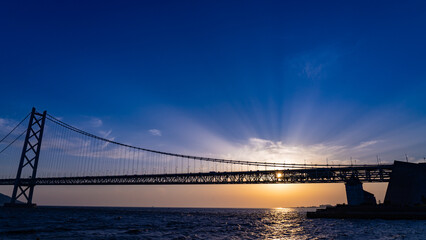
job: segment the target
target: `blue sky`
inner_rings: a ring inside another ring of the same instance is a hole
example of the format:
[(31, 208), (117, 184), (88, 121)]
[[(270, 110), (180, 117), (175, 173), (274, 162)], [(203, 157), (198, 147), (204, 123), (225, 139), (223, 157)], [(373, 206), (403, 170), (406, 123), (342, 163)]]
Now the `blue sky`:
[[(420, 161), (426, 153), (426, 59), (426, 3), (420, 0), (402, 4), (396, 1), (144, 1), (137, 2), (125, 1), (10, 1), (0, 3), (0, 76), (2, 88), (0, 96), (0, 118), (11, 122), (19, 120), (34, 106), (61, 118), (66, 122), (99, 135), (107, 135), (119, 141), (148, 148), (211, 156), (274, 159), (282, 157), (295, 162), (307, 157), (312, 161), (323, 161), (327, 157), (339, 161), (346, 161), (351, 157), (367, 162), (375, 162), (375, 156), (379, 153), (386, 162), (402, 158), (406, 152), (412, 161)], [(290, 155), (288, 148), (298, 153)]]

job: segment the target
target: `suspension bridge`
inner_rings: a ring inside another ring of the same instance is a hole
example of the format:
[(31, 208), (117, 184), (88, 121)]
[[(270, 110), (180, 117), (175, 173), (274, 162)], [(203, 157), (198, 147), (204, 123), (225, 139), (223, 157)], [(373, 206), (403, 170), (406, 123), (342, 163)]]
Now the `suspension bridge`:
[(359, 182), (389, 182), (394, 164), (360, 165), (344, 165), (282, 163), (262, 161), (248, 161), (185, 155), (148, 149), (117, 142), (111, 138), (98, 136), (72, 126), (49, 114), (45, 111), (40, 114), (34, 107), (31, 112), (5, 135), (0, 141), (0, 185), (14, 185), (10, 206), (18, 206), (18, 200), (23, 201), (25, 206), (35, 206), (32, 202), (35, 185), (120, 185), (201, 184), (261, 184), (294, 183), (347, 183), (355, 179)]

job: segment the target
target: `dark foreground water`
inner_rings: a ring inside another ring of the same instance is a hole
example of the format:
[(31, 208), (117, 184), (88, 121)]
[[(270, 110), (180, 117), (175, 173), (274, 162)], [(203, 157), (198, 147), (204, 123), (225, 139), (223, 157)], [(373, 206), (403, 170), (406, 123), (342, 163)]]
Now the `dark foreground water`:
[(0, 239), (160, 239), (426, 239), (426, 221), (402, 220), (350, 220), (328, 219), (306, 219), (305, 214), (308, 209), (195, 209), (173, 208), (114, 208), (70, 207), (39, 207), (35, 209), (8, 209), (0, 208)]

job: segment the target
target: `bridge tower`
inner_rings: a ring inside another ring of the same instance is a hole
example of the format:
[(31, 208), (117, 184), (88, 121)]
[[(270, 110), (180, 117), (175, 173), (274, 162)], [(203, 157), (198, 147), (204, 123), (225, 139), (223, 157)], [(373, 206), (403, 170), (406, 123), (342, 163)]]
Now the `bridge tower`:
[[(46, 116), (46, 111), (43, 112), (43, 114), (38, 113), (35, 108), (33, 108), (31, 114), (25, 138), (21, 156), (17, 173), (16, 177), (12, 196), (10, 204), (5, 204), (5, 206), (12, 207), (32, 207), (37, 206), (32, 203), (33, 192), (34, 190), (38, 163), (44, 128)], [(30, 181), (24, 181), (28, 183), (21, 182), (23, 170), (28, 169), (31, 174), (29, 177)], [(25, 198), (26, 203), (22, 204), (17, 204), (17, 199), (22, 196)]]

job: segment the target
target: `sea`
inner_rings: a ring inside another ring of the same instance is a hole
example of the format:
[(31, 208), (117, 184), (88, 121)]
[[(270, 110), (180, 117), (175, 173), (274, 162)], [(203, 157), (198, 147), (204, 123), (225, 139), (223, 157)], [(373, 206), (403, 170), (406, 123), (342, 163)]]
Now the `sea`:
[(306, 219), (306, 212), (316, 210), (312, 208), (244, 209), (192, 208), (131, 208), (109, 207), (48, 207), (40, 206), (33, 209), (20, 209), (0, 208), (0, 239), (134, 239), (292, 239), (296, 240), (315, 239), (426, 239), (426, 220), (378, 220)]

